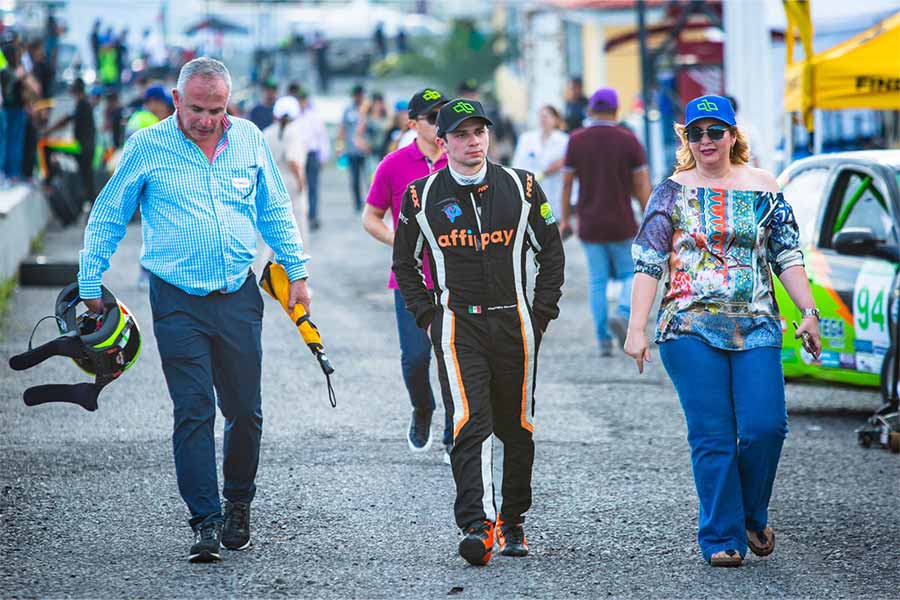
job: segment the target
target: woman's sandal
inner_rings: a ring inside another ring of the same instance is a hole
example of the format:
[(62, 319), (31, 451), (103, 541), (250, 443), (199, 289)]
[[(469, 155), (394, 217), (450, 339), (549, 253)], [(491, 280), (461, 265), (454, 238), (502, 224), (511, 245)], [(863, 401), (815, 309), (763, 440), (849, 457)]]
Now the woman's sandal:
[(747, 542), (751, 551), (758, 556), (763, 557), (770, 555), (774, 551), (775, 545), (775, 535), (772, 527), (767, 527), (762, 531), (754, 532), (747, 529)]
[(715, 553), (709, 559), (709, 565), (716, 567), (740, 567), (742, 564), (742, 558), (739, 552), (735, 550), (726, 550)]

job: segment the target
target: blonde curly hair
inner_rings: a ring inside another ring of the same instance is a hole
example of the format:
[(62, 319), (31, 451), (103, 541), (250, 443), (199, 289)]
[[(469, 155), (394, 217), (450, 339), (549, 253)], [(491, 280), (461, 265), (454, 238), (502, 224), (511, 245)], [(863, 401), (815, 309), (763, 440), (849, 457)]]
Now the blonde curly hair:
[[(686, 128), (684, 125), (676, 123), (674, 129), (680, 140), (681, 144), (676, 153), (676, 164), (675, 173), (691, 170), (696, 167), (696, 162), (692, 153), (687, 139)], [(730, 159), (731, 163), (736, 165), (748, 163), (750, 159), (750, 147), (746, 137), (742, 131), (736, 126), (727, 126), (729, 131), (736, 139), (730, 153)]]

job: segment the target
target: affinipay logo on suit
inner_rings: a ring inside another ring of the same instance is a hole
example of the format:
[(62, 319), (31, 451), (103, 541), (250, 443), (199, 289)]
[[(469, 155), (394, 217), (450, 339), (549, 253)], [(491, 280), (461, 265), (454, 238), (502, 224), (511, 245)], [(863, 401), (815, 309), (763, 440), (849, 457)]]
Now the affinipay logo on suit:
[(437, 241), (440, 247), (449, 247), (466, 246), (471, 247), (477, 250), (482, 250), (491, 244), (503, 244), (505, 247), (509, 245), (514, 233), (514, 229), (502, 230), (496, 230), (491, 232), (475, 233), (470, 229), (453, 229), (449, 233), (438, 236)]

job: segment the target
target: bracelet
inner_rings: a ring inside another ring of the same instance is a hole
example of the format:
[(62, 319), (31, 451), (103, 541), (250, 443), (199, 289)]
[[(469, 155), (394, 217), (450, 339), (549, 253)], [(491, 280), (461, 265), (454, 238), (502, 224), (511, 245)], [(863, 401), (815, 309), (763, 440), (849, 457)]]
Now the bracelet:
[(805, 317), (814, 316), (819, 322), (820, 318), (820, 313), (817, 308), (813, 307), (813, 308), (802, 309), (801, 314)]

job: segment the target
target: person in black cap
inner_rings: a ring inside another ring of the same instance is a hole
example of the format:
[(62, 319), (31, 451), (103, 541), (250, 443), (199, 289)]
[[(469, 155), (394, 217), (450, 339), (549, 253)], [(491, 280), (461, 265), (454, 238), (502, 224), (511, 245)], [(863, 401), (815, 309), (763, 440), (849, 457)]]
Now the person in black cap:
[[(446, 155), (436, 140), (436, 123), (438, 111), (448, 98), (434, 88), (426, 88), (413, 95), (408, 105), (408, 113), (411, 129), (417, 135), (412, 143), (387, 155), (377, 167), (367, 198), (363, 214), (363, 227), (373, 238), (389, 246), (393, 245), (404, 193), (411, 182), (444, 168), (447, 163)], [(393, 289), (401, 354), (402, 375), (413, 407), (407, 435), (408, 448), (413, 452), (426, 452), (431, 446), (431, 425), (435, 402), (429, 375), (431, 359), (431, 344), (425, 332), (418, 328), (413, 317), (406, 309), (395, 279), (392, 273), (387, 287)], [(445, 462), (449, 464), (453, 441), (452, 403), (445, 404), (444, 451)], [(426, 265), (424, 269), (425, 283), (429, 289), (433, 288), (431, 273)], [(383, 220), (390, 210), (394, 227), (389, 227)]]
[(480, 101), (481, 99), (478, 87), (478, 83), (473, 79), (466, 79), (468, 80), (463, 80), (458, 83), (456, 92), (459, 96)]
[[(406, 306), (420, 328), (427, 330), (434, 348), (443, 395), (454, 404), (454, 444), (450, 458), (456, 486), (455, 518), (464, 535), (458, 551), (470, 564), (485, 565), (490, 560), (496, 538), (501, 554), (520, 557), (529, 553), (523, 527), (524, 515), (531, 505), (531, 477), (534, 454), (534, 391), (537, 349), (548, 322), (558, 316), (564, 273), (563, 247), (550, 205), (532, 173), (501, 166), (487, 160), (490, 120), (477, 100), (459, 98), (444, 105), (437, 114), (438, 142), (447, 152), (449, 166), (407, 186), (394, 242), (393, 269)], [(503, 501), (499, 516), (495, 507), (492, 474), (492, 434), (504, 444), (502, 492)], [(525, 254), (531, 248), (539, 265), (531, 304), (526, 294)], [(425, 287), (422, 264), (427, 261), (434, 276), (434, 290)]]
[(248, 117), (260, 130), (264, 130), (274, 122), (273, 108), (277, 97), (277, 83), (273, 80), (266, 80), (262, 85), (262, 97), (260, 102), (255, 106), (251, 110)]

